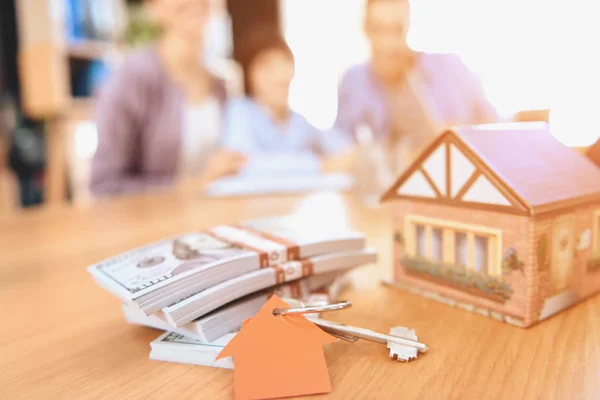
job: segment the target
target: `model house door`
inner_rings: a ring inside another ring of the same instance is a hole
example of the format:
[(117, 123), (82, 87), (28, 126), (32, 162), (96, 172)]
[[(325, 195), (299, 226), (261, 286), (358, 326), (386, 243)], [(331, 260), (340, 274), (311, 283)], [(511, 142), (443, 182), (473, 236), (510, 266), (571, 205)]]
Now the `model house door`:
[(554, 222), (553, 227), (552, 258), (552, 264), (551, 268), (552, 276), (552, 280), (556, 292), (562, 291), (568, 287), (572, 271), (573, 264), (574, 242), (574, 233), (572, 219), (572, 215), (558, 217)]

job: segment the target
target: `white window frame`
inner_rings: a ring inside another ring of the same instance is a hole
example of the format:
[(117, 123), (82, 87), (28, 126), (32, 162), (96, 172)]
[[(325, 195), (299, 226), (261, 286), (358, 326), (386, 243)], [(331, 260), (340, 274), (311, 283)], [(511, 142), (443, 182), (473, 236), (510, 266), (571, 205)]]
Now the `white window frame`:
[(503, 275), (501, 266), (502, 258), (502, 230), (491, 228), (485, 226), (468, 224), (447, 220), (439, 219), (416, 215), (407, 215), (404, 219), (404, 227), (407, 255), (413, 258), (416, 254), (416, 242), (415, 225), (425, 225), (426, 254), (428, 259), (432, 259), (433, 253), (433, 243), (432, 234), (433, 228), (439, 228), (443, 230), (443, 262), (450, 265), (455, 265), (455, 232), (461, 232), (466, 233), (467, 237), (468, 255), (467, 269), (475, 270), (475, 235), (488, 237), (488, 268), (487, 275), (499, 277)]

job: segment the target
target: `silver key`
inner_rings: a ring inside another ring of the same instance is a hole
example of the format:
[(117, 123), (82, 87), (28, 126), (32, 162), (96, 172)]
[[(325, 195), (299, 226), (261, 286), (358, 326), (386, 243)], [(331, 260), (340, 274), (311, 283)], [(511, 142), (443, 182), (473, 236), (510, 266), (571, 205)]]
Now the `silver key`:
[[(399, 361), (403, 361), (407, 362), (416, 359), (418, 356), (418, 349), (394, 343), (388, 342), (387, 346), (390, 351), (389, 356), (391, 359), (395, 359)], [(418, 340), (414, 330), (399, 326), (390, 329), (390, 335), (412, 340)]]
[(401, 361), (409, 361), (417, 357), (419, 353), (425, 353), (429, 348), (423, 343), (418, 342), (414, 331), (401, 327), (392, 328), (390, 335), (380, 333), (363, 328), (346, 325), (326, 320), (319, 318), (319, 313), (340, 310), (353, 306), (349, 301), (341, 301), (337, 303), (324, 305), (325, 304), (306, 305), (299, 300), (285, 299), (289, 304), (293, 304), (295, 308), (281, 309), (274, 309), (272, 314), (280, 316), (292, 314), (310, 314), (305, 316), (312, 322), (325, 331), (341, 339), (353, 342), (360, 339), (366, 340), (377, 343), (386, 344), (390, 351), (390, 358), (397, 359)]
[(425, 353), (428, 349), (427, 345), (414, 340), (399, 336), (383, 334), (371, 330), (337, 323), (319, 318), (310, 318), (308, 319), (325, 331), (333, 334), (344, 339), (361, 339), (388, 345), (389, 344), (404, 346), (417, 349), (419, 353)]

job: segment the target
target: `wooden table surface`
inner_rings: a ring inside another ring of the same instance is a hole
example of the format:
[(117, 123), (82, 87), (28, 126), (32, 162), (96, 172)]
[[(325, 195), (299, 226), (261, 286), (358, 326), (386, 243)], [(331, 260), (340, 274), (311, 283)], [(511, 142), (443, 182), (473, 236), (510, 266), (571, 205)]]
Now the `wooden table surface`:
[(600, 399), (600, 298), (594, 298), (527, 331), (379, 284), (380, 279), (391, 267), (391, 223), (384, 209), (365, 208), (355, 199), (323, 194), (310, 196), (215, 200), (196, 199), (186, 200), (165, 194), (102, 203), (93, 208), (41, 210), (0, 220), (0, 304), (4, 306), (0, 335), (0, 399), (79, 399), (98, 398), (121, 399), (233, 399), (233, 373), (228, 370), (148, 360), (150, 342), (161, 333), (150, 328), (128, 325), (124, 322), (119, 301), (96, 285), (85, 269), (87, 265), (139, 245), (170, 235), (226, 222), (294, 212), (317, 221), (344, 221), (367, 234), (370, 245), (378, 249), (380, 263), (353, 271), (354, 286), (342, 294), (355, 304), (351, 309), (326, 315), (329, 319), (384, 331), (397, 324), (416, 329), (419, 339), (429, 345), (430, 351), (417, 361), (407, 364), (390, 361), (386, 347), (362, 341), (356, 343), (338, 342), (325, 347), (325, 352), (334, 391), (325, 397), (341, 399)]

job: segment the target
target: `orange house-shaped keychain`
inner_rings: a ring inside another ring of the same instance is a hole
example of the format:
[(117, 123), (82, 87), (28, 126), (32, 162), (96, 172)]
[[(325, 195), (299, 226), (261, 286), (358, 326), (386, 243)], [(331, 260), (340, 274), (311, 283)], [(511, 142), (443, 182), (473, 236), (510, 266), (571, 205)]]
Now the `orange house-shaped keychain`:
[(249, 399), (269, 399), (331, 392), (332, 388), (322, 346), (337, 341), (301, 315), (287, 316), (273, 316), (273, 308), (289, 308), (289, 305), (277, 296), (272, 296), (255, 317), (249, 320), (221, 352), (217, 359), (233, 356), (235, 361), (234, 368), (235, 394), (236, 400)]

